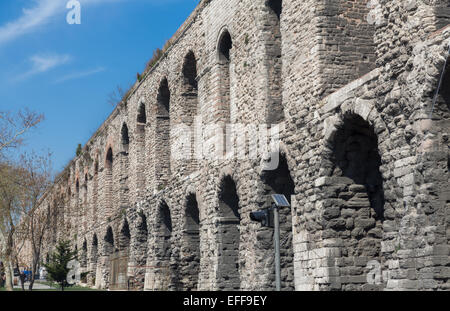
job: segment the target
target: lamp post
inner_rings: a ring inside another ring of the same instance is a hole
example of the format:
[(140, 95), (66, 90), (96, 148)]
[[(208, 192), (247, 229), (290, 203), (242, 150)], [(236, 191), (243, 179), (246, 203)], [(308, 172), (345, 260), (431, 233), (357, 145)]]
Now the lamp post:
[(281, 291), (281, 272), (280, 249), (280, 229), (279, 208), (286, 207), (291, 207), (285, 196), (281, 194), (274, 194), (271, 195), (273, 202), (271, 208), (264, 209), (259, 211), (251, 212), (250, 215), (251, 220), (255, 221), (260, 222), (263, 227), (269, 227), (274, 228), (274, 239), (275, 261), (276, 290), (277, 291)]

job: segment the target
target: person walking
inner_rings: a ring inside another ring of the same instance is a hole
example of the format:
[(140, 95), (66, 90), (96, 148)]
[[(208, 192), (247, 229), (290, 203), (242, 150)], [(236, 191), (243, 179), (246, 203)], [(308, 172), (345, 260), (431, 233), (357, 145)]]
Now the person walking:
[(3, 288), (5, 285), (6, 280), (6, 276), (3, 262), (0, 262), (0, 288)]

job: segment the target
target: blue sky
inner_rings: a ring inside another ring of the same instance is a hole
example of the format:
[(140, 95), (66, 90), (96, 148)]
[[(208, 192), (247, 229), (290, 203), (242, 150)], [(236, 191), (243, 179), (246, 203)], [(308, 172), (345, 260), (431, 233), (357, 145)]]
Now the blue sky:
[(27, 135), (24, 149), (37, 151), (50, 150), (53, 154), (53, 160), (56, 172), (60, 170), (74, 157), (78, 142), (84, 145), (91, 136), (113, 110), (113, 106), (108, 103), (108, 97), (119, 85), (125, 90), (136, 81), (136, 72), (142, 72), (156, 47), (162, 48), (164, 42), (170, 38), (198, 4), (199, 0), (79, 0), (81, 7), (81, 25), (69, 25), (65, 19), (69, 11), (65, 6), (70, 0), (1, 0), (0, 5), (0, 111), (16, 112), (20, 109), (27, 108), (45, 115), (45, 121), (35, 130)]

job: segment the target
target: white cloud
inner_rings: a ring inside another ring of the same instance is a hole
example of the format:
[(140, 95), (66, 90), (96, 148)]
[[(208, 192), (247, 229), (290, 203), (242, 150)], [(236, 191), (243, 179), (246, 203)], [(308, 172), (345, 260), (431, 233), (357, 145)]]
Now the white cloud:
[(32, 8), (23, 9), (23, 14), (19, 18), (0, 27), (0, 44), (4, 43), (27, 33), (34, 31), (39, 27), (46, 24), (60, 9), (64, 8), (62, 1), (50, 0), (35, 0), (36, 5)]
[(91, 70), (77, 72), (64, 76), (59, 79), (56, 80), (55, 83), (61, 83), (66, 81), (71, 80), (82, 78), (89, 76), (105, 71), (106, 69), (102, 67), (98, 67), (98, 68)]
[[(25, 34), (31, 33), (37, 30), (41, 27), (47, 24), (58, 14), (64, 17), (69, 12), (66, 8), (67, 0), (33, 0), (34, 6), (22, 9), (22, 15), (15, 20), (9, 22), (3, 25), (0, 25), (0, 46), (7, 42), (15, 39)], [(85, 5), (119, 2), (124, 0), (79, 0), (82, 6)], [(66, 20), (62, 18), (61, 20)]]
[(26, 72), (22, 74), (15, 79), (17, 81), (26, 79), (38, 74), (47, 72), (57, 67), (68, 63), (72, 59), (70, 55), (57, 55), (54, 54), (50, 55), (36, 55), (32, 56), (29, 60), (32, 64), (30, 69)]

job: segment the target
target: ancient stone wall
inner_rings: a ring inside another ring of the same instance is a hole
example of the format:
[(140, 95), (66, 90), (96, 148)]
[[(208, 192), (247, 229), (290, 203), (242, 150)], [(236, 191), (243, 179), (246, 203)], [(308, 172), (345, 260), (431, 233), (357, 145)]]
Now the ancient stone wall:
[[(73, 160), (51, 191), (64, 194), (65, 202), (58, 205), (57, 225), (45, 253), (52, 250), (57, 239), (69, 238), (80, 251), (82, 268), (89, 273), (87, 283), (104, 288), (110, 286), (111, 258), (116, 251), (128, 256), (128, 285), (136, 290), (271, 290), (275, 288), (272, 230), (250, 220), (249, 212), (271, 206), (270, 194), (283, 193), (291, 203), (291, 208), (281, 210), (281, 246), (282, 286), (284, 290), (350, 290), (449, 289), (448, 141), (449, 117), (449, 73), (445, 74), (440, 93), (431, 113), (450, 40), (449, 18), (447, 1), (349, 1), (203, 0), (171, 40), (171, 45), (156, 65), (133, 88), (127, 100), (119, 105), (84, 147), (83, 154)], [(272, 141), (279, 125), (280, 148), (269, 156), (251, 143), (260, 129), (272, 129)], [(229, 124), (240, 124), (232, 135), (226, 131)], [(204, 142), (200, 149), (193, 146), (201, 137)], [(226, 157), (233, 148), (239, 156)], [(264, 170), (272, 161), (279, 164)]]

